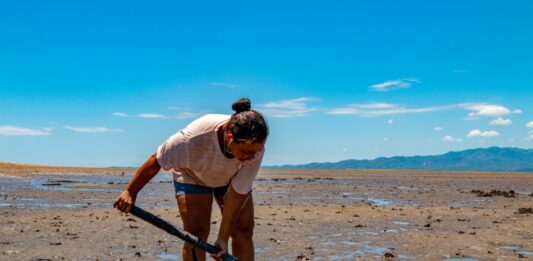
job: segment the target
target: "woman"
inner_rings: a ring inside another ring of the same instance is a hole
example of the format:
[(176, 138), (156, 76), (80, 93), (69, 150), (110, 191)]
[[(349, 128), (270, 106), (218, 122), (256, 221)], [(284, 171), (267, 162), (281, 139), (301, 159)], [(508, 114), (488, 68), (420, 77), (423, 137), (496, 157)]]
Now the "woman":
[[(268, 134), (268, 127), (262, 115), (251, 108), (250, 100), (243, 98), (234, 103), (231, 108), (236, 112), (232, 115), (209, 114), (199, 118), (166, 140), (148, 160), (139, 169), (125, 189), (114, 202), (114, 207), (125, 213), (129, 212), (135, 201), (137, 193), (158, 173), (161, 168), (172, 171), (178, 206), (185, 230), (206, 242), (210, 229), (211, 208), (214, 197), (222, 212), (222, 219), (215, 245), (222, 249), (220, 253), (211, 256), (218, 259), (228, 251), (228, 239), (232, 237), (232, 254), (243, 260), (254, 260), (254, 247), (252, 239), (254, 224), (254, 212), (252, 194), (252, 185), (260, 166), (264, 152), (264, 147)], [(186, 242), (183, 247), (183, 260), (192, 260), (193, 246)], [(196, 255), (201, 260), (205, 260), (205, 252), (197, 250)]]

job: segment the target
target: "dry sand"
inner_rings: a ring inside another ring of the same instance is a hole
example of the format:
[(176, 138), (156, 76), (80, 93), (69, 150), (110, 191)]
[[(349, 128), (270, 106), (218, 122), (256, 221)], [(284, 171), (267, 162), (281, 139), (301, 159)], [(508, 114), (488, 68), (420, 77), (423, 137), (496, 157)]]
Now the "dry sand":
[[(533, 173), (495, 173), (416, 171), (355, 171), (337, 170), (317, 171), (271, 170), (261, 172), (255, 185), (254, 197), (256, 212), (255, 246), (257, 260), (513, 260), (533, 259), (533, 218), (528, 209), (533, 207)], [(181, 260), (181, 241), (130, 215), (124, 215), (111, 208), (112, 202), (130, 178), (132, 170), (96, 170), (59, 168), (17, 167), (12, 169), (0, 164), (0, 260)], [(161, 172), (138, 196), (137, 204), (176, 225), (181, 226), (169, 176)], [(214, 208), (210, 240), (214, 239), (221, 216)], [(496, 193), (482, 197), (471, 190), (491, 191), (496, 190), (507, 192), (507, 196)], [(516, 193), (509, 198), (511, 189)]]

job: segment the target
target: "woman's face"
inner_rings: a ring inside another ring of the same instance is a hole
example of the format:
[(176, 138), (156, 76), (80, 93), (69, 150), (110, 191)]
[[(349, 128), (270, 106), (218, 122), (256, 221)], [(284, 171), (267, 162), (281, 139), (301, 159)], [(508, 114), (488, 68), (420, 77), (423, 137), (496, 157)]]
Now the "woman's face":
[(263, 150), (265, 142), (264, 141), (262, 142), (255, 142), (250, 144), (245, 142), (231, 142), (230, 145), (230, 149), (232, 153), (238, 160), (243, 161), (249, 160), (255, 158), (256, 154)]

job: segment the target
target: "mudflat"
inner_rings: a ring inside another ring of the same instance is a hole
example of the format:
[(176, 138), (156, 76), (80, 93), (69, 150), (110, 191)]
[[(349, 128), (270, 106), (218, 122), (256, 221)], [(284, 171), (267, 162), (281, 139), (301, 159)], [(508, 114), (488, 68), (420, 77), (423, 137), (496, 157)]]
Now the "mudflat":
[[(448, 172), (442, 171), (334, 170), (262, 170), (258, 176), (254, 189), (256, 224), (254, 239), (257, 260), (484, 260), (520, 260), (533, 258), (533, 173)], [(129, 214), (123, 214), (112, 208), (112, 203), (133, 175), (134, 169), (88, 169), (0, 164), (0, 260), (181, 260), (181, 241)], [(181, 228), (181, 222), (173, 193), (171, 177), (168, 173), (161, 173), (138, 194), (137, 204)], [(213, 206), (210, 241), (214, 240), (220, 221), (220, 214), (217, 207)]]

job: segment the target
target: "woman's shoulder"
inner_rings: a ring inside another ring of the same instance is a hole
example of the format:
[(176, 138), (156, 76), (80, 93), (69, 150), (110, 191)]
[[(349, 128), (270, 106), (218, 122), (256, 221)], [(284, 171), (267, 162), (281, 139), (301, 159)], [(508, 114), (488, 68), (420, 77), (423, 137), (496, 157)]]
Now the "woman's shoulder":
[(188, 132), (194, 136), (209, 132), (215, 131), (217, 127), (223, 124), (228, 121), (231, 115), (219, 114), (207, 114), (198, 118), (190, 123), (185, 129)]

